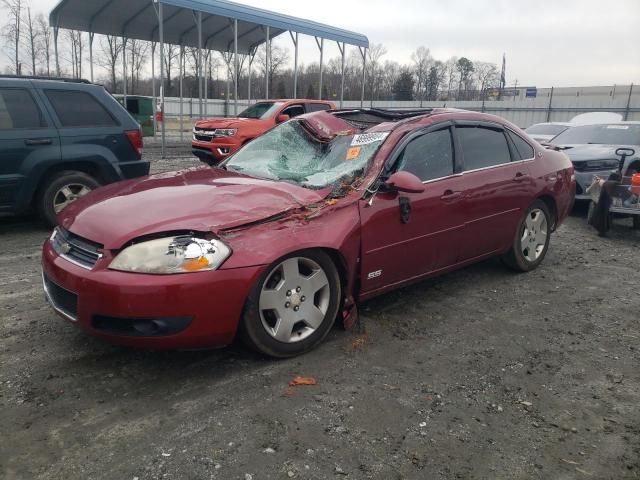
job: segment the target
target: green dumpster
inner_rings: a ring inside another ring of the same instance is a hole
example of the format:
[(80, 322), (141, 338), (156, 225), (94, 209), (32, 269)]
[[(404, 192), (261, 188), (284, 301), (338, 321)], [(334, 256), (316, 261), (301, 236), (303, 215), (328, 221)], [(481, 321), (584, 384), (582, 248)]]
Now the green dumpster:
[[(143, 136), (147, 137), (154, 136), (154, 113), (153, 98), (144, 96), (131, 96), (127, 95), (127, 105), (126, 107), (129, 112), (138, 122), (141, 126), (143, 132)], [(116, 95), (115, 98), (123, 105), (123, 95)]]

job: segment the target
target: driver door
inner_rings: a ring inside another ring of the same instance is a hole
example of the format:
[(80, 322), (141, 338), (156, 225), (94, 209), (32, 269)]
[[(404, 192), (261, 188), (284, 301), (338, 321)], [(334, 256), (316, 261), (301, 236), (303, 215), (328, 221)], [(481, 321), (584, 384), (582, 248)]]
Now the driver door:
[(463, 178), (457, 174), (451, 126), (445, 125), (412, 135), (399, 150), (399, 154), (391, 159), (396, 166), (390, 172), (407, 171), (414, 174), (424, 182), (425, 191), (417, 194), (382, 192), (377, 194), (372, 201), (363, 199), (360, 203), (362, 255), (361, 264), (362, 291), (364, 296), (372, 295), (400, 283), (438, 272), (458, 262), (458, 247), (464, 227), (464, 219), (461, 209), (463, 197)]

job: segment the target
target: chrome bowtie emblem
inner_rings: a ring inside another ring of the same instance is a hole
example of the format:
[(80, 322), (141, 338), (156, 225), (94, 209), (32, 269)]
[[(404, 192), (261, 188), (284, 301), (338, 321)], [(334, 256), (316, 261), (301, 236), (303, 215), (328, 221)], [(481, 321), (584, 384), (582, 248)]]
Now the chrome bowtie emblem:
[(71, 247), (69, 243), (65, 243), (61, 245), (61, 249), (63, 254), (67, 254), (71, 251)]

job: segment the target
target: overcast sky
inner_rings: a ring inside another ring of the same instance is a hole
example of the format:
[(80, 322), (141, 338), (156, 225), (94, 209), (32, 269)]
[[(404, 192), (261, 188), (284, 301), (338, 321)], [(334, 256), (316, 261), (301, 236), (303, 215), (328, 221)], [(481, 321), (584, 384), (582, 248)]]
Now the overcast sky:
[[(421, 45), (428, 46), (435, 58), (445, 60), (451, 56), (465, 56), (471, 59), (501, 64), (503, 51), (507, 56), (507, 83), (542, 87), (553, 86), (580, 86), (640, 83), (640, 0), (357, 0), (293, 1), (289, 0), (240, 0), (246, 4), (333, 25), (367, 35), (372, 42), (384, 44), (389, 52), (384, 58), (409, 63), (411, 52)], [(304, 38), (301, 59), (304, 63), (318, 61), (318, 51), (312, 38)], [(37, 11), (50, 11), (58, 0), (25, 0)], [(338, 48), (332, 45), (326, 56), (338, 56)], [(278, 42), (290, 48), (290, 38), (283, 36)]]

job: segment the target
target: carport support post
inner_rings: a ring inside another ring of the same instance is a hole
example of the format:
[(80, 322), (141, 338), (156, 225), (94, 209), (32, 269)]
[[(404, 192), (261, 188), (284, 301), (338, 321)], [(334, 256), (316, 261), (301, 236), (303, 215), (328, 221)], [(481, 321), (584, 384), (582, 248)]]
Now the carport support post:
[(271, 53), (270, 44), (270, 27), (268, 26), (266, 27), (265, 60), (265, 99), (270, 99), (269, 90), (269, 82), (270, 60)]
[(153, 113), (153, 119), (154, 137), (156, 136), (157, 128), (157, 121), (156, 117), (157, 101), (156, 87), (155, 66), (155, 57), (156, 43), (152, 42), (151, 50), (152, 50), (151, 60), (152, 72), (152, 84), (153, 110), (152, 115)]
[(341, 79), (340, 102), (340, 108), (343, 108), (344, 100), (345, 70), (345, 59), (346, 43), (337, 42), (341, 55)]
[(90, 65), (90, 77), (92, 84), (94, 81), (94, 73), (93, 52), (93, 46), (95, 33), (91, 32), (89, 32), (89, 43)]
[(123, 105), (126, 110), (127, 108), (127, 73), (126, 52), (127, 38), (123, 36), (122, 43), (122, 55), (123, 77)]
[(359, 47), (363, 60), (362, 84), (361, 103), (361, 108), (364, 108), (365, 86), (366, 82), (366, 64), (367, 48), (365, 47), (366, 48)]
[(251, 52), (253, 53), (250, 52), (249, 64), (248, 73), (248, 105), (252, 104), (251, 103), (252, 92), (251, 88), (252, 74), (252, 65), (255, 58), (255, 51)]
[(234, 116), (238, 116), (238, 80), (239, 74), (238, 69), (239, 69), (238, 46), (238, 21), (236, 18), (234, 21)]
[[(54, 41), (55, 59), (57, 76), (60, 77), (61, 74), (60, 69), (58, 45), (59, 27), (55, 26), (53, 27)], [(115, 85), (114, 88), (115, 90)]]
[(165, 106), (164, 75), (165, 77), (165, 61), (163, 53), (164, 51), (164, 20), (163, 3), (159, 1), (158, 6), (159, 37), (160, 57), (160, 97), (161, 127), (162, 146), (161, 151), (161, 157), (165, 159), (166, 147), (166, 129)]
[(180, 136), (182, 142), (184, 133), (184, 131), (183, 98), (184, 94), (183, 90), (184, 68), (184, 64), (185, 48), (181, 44), (180, 49), (180, 56), (179, 60), (180, 64), (180, 78), (179, 82), (180, 98)]
[(294, 77), (293, 94), (293, 98), (297, 100), (298, 71), (299, 49), (298, 47), (299, 41), (299, 34), (297, 31), (294, 36), (293, 32), (289, 31), (290, 35), (293, 41), (295, 54), (294, 55)]
[(199, 101), (199, 118), (203, 120), (203, 103), (202, 66), (203, 57), (202, 56), (202, 50), (203, 46), (202, 37), (202, 12), (198, 10), (197, 15), (198, 44), (198, 79)]
[(318, 47), (320, 51), (320, 60), (319, 83), (319, 90), (318, 99), (322, 100), (323, 94), (322, 90), (323, 88), (323, 68), (324, 38), (319, 39), (315, 37)]

